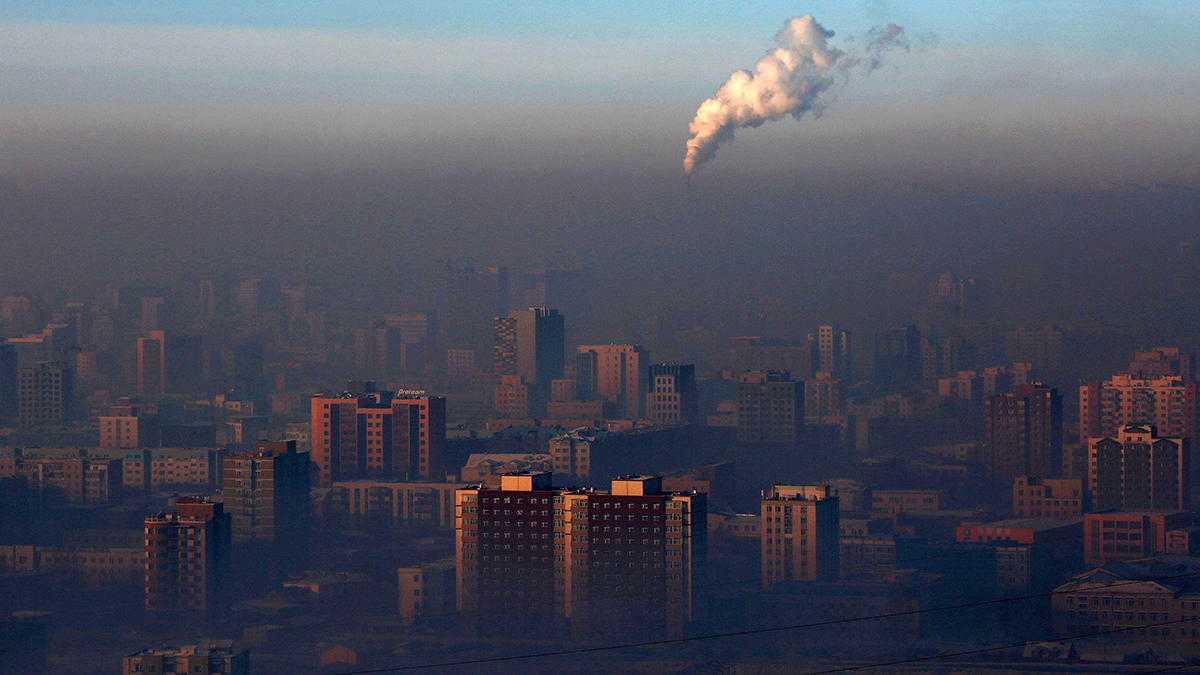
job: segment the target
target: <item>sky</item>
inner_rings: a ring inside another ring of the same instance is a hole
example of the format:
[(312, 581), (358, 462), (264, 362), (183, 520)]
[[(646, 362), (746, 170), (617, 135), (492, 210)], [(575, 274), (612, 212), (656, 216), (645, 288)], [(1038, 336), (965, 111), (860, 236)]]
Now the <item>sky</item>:
[[(978, 242), (1003, 243), (993, 227), (1012, 227), (1013, 216), (1000, 207), (1017, 201), (1021, 218), (1037, 220), (1041, 204), (1056, 225), (1018, 230), (1066, 246), (1082, 234), (1055, 231), (1096, 217), (1096, 207), (1060, 196), (1162, 184), (1153, 195), (1190, 202), (1115, 205), (1106, 243), (1120, 242), (1122, 218), (1155, 213), (1175, 238), (1183, 212), (1194, 222), (1194, 188), (1200, 187), (1200, 49), (1200, 4), (1190, 0), (911, 0), (706, 2), (666, 0), (593, 2), (294, 0), (288, 2), (59, 0), (0, 0), (0, 236), (23, 245), (0, 250), (0, 286), (10, 288), (69, 269), (81, 279), (148, 277), (222, 265), (239, 273), (282, 261), (315, 274), (348, 269), (433, 274), (436, 261), (458, 256), (494, 265), (606, 261), (609, 275), (636, 287), (679, 283), (697, 296), (719, 291), (732, 306), (756, 294), (795, 298), (831, 282), (785, 269), (807, 254), (815, 270), (838, 266), (811, 246), (834, 246), (884, 280), (903, 265), (993, 264), (1030, 243), (1015, 240), (989, 264)], [(890, 54), (881, 70), (855, 74), (829, 94), (824, 113), (742, 130), (684, 187), (682, 164), (689, 121), (735, 69), (753, 67), (788, 18), (808, 12), (834, 33), (833, 45), (852, 50), (873, 25), (903, 24), (913, 48)], [(672, 253), (671, 265), (723, 271), (707, 287), (661, 275), (664, 259), (631, 248), (631, 241)], [(738, 275), (760, 275), (740, 289), (720, 285)], [(753, 270), (742, 270), (722, 256), (732, 250)], [(630, 277), (615, 271), (625, 264), (642, 271)], [(756, 254), (777, 264), (754, 268)]]
[[(724, 165), (787, 170), (798, 150), (838, 156), (843, 169), (852, 169), (867, 151), (845, 137), (864, 134), (896, 164), (912, 163), (905, 137), (921, 138), (921, 155), (932, 147), (960, 162), (964, 146), (1016, 172), (1043, 169), (1024, 154), (1049, 130), (1075, 135), (1081, 145), (1056, 157), (1056, 164), (1080, 164), (1077, 180), (1102, 179), (1099, 158), (1119, 154), (1111, 180), (1137, 180), (1144, 169), (1136, 152), (1165, 154), (1150, 182), (1183, 180), (1193, 168), (1185, 158), (1200, 82), (1200, 54), (1190, 43), (1200, 26), (1200, 9), (1195, 2), (1018, 1), (712, 2), (393, 2), (359, 0), (279, 2), (3, 1), (0, 6), (0, 124), (7, 138), (0, 165), (10, 171), (70, 171), (135, 161), (152, 166), (220, 167), (228, 149), (241, 164), (270, 166), (300, 160), (317, 146), (325, 158), (427, 148), (430, 143), (468, 144), (439, 158), (447, 166), (563, 163), (666, 169), (682, 144), (692, 112), (735, 68), (750, 68), (787, 17), (811, 11), (845, 45), (882, 22), (903, 24), (916, 48), (892, 58), (883, 70), (845, 85), (824, 120), (783, 121), (742, 135)], [(265, 155), (237, 150), (246, 139), (277, 146)], [(579, 143), (577, 153), (562, 150), (562, 143)]]

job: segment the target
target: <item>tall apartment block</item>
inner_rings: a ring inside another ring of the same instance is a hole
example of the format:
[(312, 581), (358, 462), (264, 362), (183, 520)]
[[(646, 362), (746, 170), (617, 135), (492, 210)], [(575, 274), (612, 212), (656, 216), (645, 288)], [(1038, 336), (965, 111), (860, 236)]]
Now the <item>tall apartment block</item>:
[(476, 486), (457, 491), (456, 536), (458, 610), (465, 612), (508, 606), (520, 607), (520, 614), (548, 627), (565, 617), (575, 632), (630, 633), (680, 635), (696, 613), (692, 587), (703, 579), (707, 555), (707, 498), (705, 494), (664, 492), (661, 477), (627, 476), (613, 480), (610, 492), (552, 487), (549, 471), (503, 475), (499, 490)]
[(1080, 442), (1085, 443), (1091, 438), (1117, 435), (1122, 427), (1129, 425), (1151, 425), (1165, 437), (1191, 437), (1195, 435), (1197, 424), (1197, 383), (1185, 380), (1174, 374), (1144, 377), (1138, 374), (1119, 374), (1104, 382), (1081, 385), (1079, 397)]
[(648, 387), (646, 406), (646, 418), (657, 421), (683, 421), (696, 424), (699, 417), (699, 408), (695, 377), (695, 366), (691, 364), (657, 364), (649, 367), (647, 375)]
[(1056, 389), (1036, 383), (1016, 387), (1014, 393), (987, 397), (985, 404), (985, 458), (987, 471), (992, 478), (1010, 484), (1017, 476), (1054, 477), (1059, 475), (1062, 465), (1062, 400)]
[(790, 373), (775, 371), (754, 371), (740, 374), (737, 389), (738, 411), (737, 439), (741, 443), (758, 443), (791, 444), (799, 441), (803, 432), (804, 418), (804, 396), (803, 383), (792, 381)]
[(1088, 485), (1094, 507), (1098, 510), (1122, 509), (1127, 510), (1185, 510), (1190, 508), (1190, 471), (1191, 465), (1190, 438), (1159, 437), (1153, 426), (1130, 425), (1122, 428), (1116, 435), (1089, 439), (1088, 449)]
[(441, 480), (446, 476), (443, 461), (446, 427), (446, 399), (417, 391), (375, 392), (374, 383), (368, 383), (363, 391), (316, 395), (311, 400), (311, 454), (320, 471), (320, 486), (327, 487), (337, 480), (356, 478), (383, 478)]
[(69, 368), (53, 362), (45, 362), (20, 370), (18, 389), (18, 424), (25, 427), (42, 426), (60, 426), (68, 423), (71, 417), (74, 397), (74, 382), (73, 371)]
[(599, 398), (614, 404), (621, 419), (641, 419), (646, 417), (646, 394), (649, 378), (650, 354), (639, 345), (583, 345), (578, 348), (576, 356), (576, 375), (578, 394), (581, 398)]
[(834, 378), (830, 372), (819, 372), (811, 379), (804, 381), (804, 413), (807, 420), (817, 420), (840, 414), (841, 410), (841, 381)]
[(1031, 329), (1024, 326), (1019, 326), (1005, 334), (1005, 348), (1008, 361), (1016, 363), (1030, 363), (1036, 371), (1055, 370), (1062, 367), (1063, 345), (1063, 333), (1051, 325), (1040, 329)]
[(146, 547), (145, 609), (153, 613), (184, 612), (211, 612), (224, 607), (230, 567), (231, 533), (230, 518), (223, 510), (223, 505), (204, 498), (178, 498), (175, 512), (162, 512), (146, 518), (144, 523)]
[(1195, 360), (1195, 355), (1182, 352), (1179, 348), (1169, 347), (1157, 347), (1153, 349), (1135, 352), (1128, 368), (1128, 373), (1142, 379), (1153, 379), (1165, 376), (1173, 375), (1186, 382), (1192, 382), (1196, 381)]
[(137, 392), (139, 396), (163, 396), (166, 392), (167, 369), (166, 362), (166, 338), (163, 330), (151, 330), (148, 337), (138, 337), (137, 342)]
[(836, 580), (839, 575), (839, 504), (836, 490), (828, 486), (774, 486), (770, 494), (761, 501), (761, 521), (759, 529), (762, 549), (762, 581), (764, 589), (769, 590), (774, 584), (784, 581), (815, 581)]
[(10, 420), (16, 418), (19, 409), (18, 400), (18, 393), (19, 379), (18, 356), (16, 346), (0, 343), (0, 420)]
[(813, 348), (812, 363), (812, 374), (826, 373), (837, 379), (851, 378), (852, 372), (850, 333), (841, 329), (837, 324), (819, 326), (815, 334), (808, 335)]
[(224, 508), (232, 519), (232, 541), (270, 541), (289, 553), (300, 551), (307, 537), (310, 500), (309, 453), (297, 453), (295, 441), (258, 441), (254, 451), (232, 453), (223, 461), (223, 480)]
[(878, 384), (888, 386), (902, 386), (914, 383), (920, 379), (922, 374), (921, 341), (920, 330), (914, 325), (896, 326), (875, 334), (874, 359), (872, 380)]
[(543, 307), (537, 307), (524, 310), (513, 310), (507, 316), (495, 318), (494, 347), (494, 362), (496, 375), (521, 375), (530, 388), (531, 412), (541, 416), (550, 397), (551, 380), (562, 378), (564, 374), (565, 354), (564, 317), (556, 310)]
[(446, 264), (445, 321), (443, 325), (448, 346), (457, 349), (469, 349), (478, 351), (490, 345), (490, 335), (493, 317), (504, 317), (509, 309), (509, 281), (507, 267), (495, 267), (476, 269), (473, 265), (457, 262), (450, 262)]

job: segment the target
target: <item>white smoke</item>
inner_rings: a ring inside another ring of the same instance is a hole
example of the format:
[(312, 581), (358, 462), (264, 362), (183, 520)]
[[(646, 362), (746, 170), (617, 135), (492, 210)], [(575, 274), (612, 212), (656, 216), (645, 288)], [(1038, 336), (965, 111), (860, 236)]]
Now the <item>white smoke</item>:
[(827, 40), (835, 35), (817, 22), (811, 14), (790, 18), (776, 36), (779, 47), (771, 50), (755, 64), (753, 71), (738, 70), (718, 89), (715, 96), (703, 102), (690, 125), (684, 169), (689, 176), (696, 167), (714, 158), (719, 145), (733, 139), (736, 128), (755, 128), (767, 121), (779, 119), (790, 114), (798, 120), (811, 110), (818, 117), (824, 108), (820, 95), (835, 86), (836, 76), (846, 77), (852, 68), (863, 67), (869, 72), (881, 67), (884, 53), (895, 47), (909, 49), (901, 27), (893, 24), (869, 31), (864, 55), (849, 54), (828, 45)]

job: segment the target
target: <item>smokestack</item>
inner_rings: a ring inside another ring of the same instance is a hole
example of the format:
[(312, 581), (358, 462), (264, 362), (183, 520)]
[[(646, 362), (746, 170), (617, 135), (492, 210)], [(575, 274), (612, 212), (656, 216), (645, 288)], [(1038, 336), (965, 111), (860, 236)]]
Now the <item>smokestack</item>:
[(719, 145), (733, 139), (736, 128), (756, 128), (765, 122), (791, 115), (798, 120), (811, 110), (818, 117), (824, 109), (821, 94), (834, 86), (837, 74), (847, 79), (851, 69), (862, 66), (868, 74), (882, 65), (884, 54), (896, 46), (908, 50), (903, 28), (895, 24), (873, 28), (868, 32), (864, 55), (849, 54), (827, 44), (834, 33), (817, 22), (811, 14), (790, 18), (776, 36), (779, 47), (771, 50), (756, 63), (753, 70), (736, 70), (712, 97), (702, 103), (690, 125), (684, 167), (688, 176), (700, 165), (714, 158)]

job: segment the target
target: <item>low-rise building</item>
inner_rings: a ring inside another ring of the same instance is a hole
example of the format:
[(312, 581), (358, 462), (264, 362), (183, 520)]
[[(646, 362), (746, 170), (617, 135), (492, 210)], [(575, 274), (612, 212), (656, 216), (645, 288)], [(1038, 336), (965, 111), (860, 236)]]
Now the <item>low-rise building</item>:
[(1013, 518), (1045, 517), (1059, 519), (1080, 518), (1087, 509), (1087, 495), (1082, 478), (1062, 478), (1056, 479), (1021, 476), (1014, 479), (1013, 496)]
[(250, 657), (248, 649), (235, 649), (230, 642), (215, 642), (175, 647), (147, 648), (123, 658), (123, 675), (250, 675)]
[(1163, 554), (1167, 552), (1168, 531), (1184, 529), (1192, 525), (1193, 515), (1186, 511), (1104, 511), (1084, 515), (1084, 550), (1085, 564), (1094, 566), (1110, 561), (1135, 560)]

